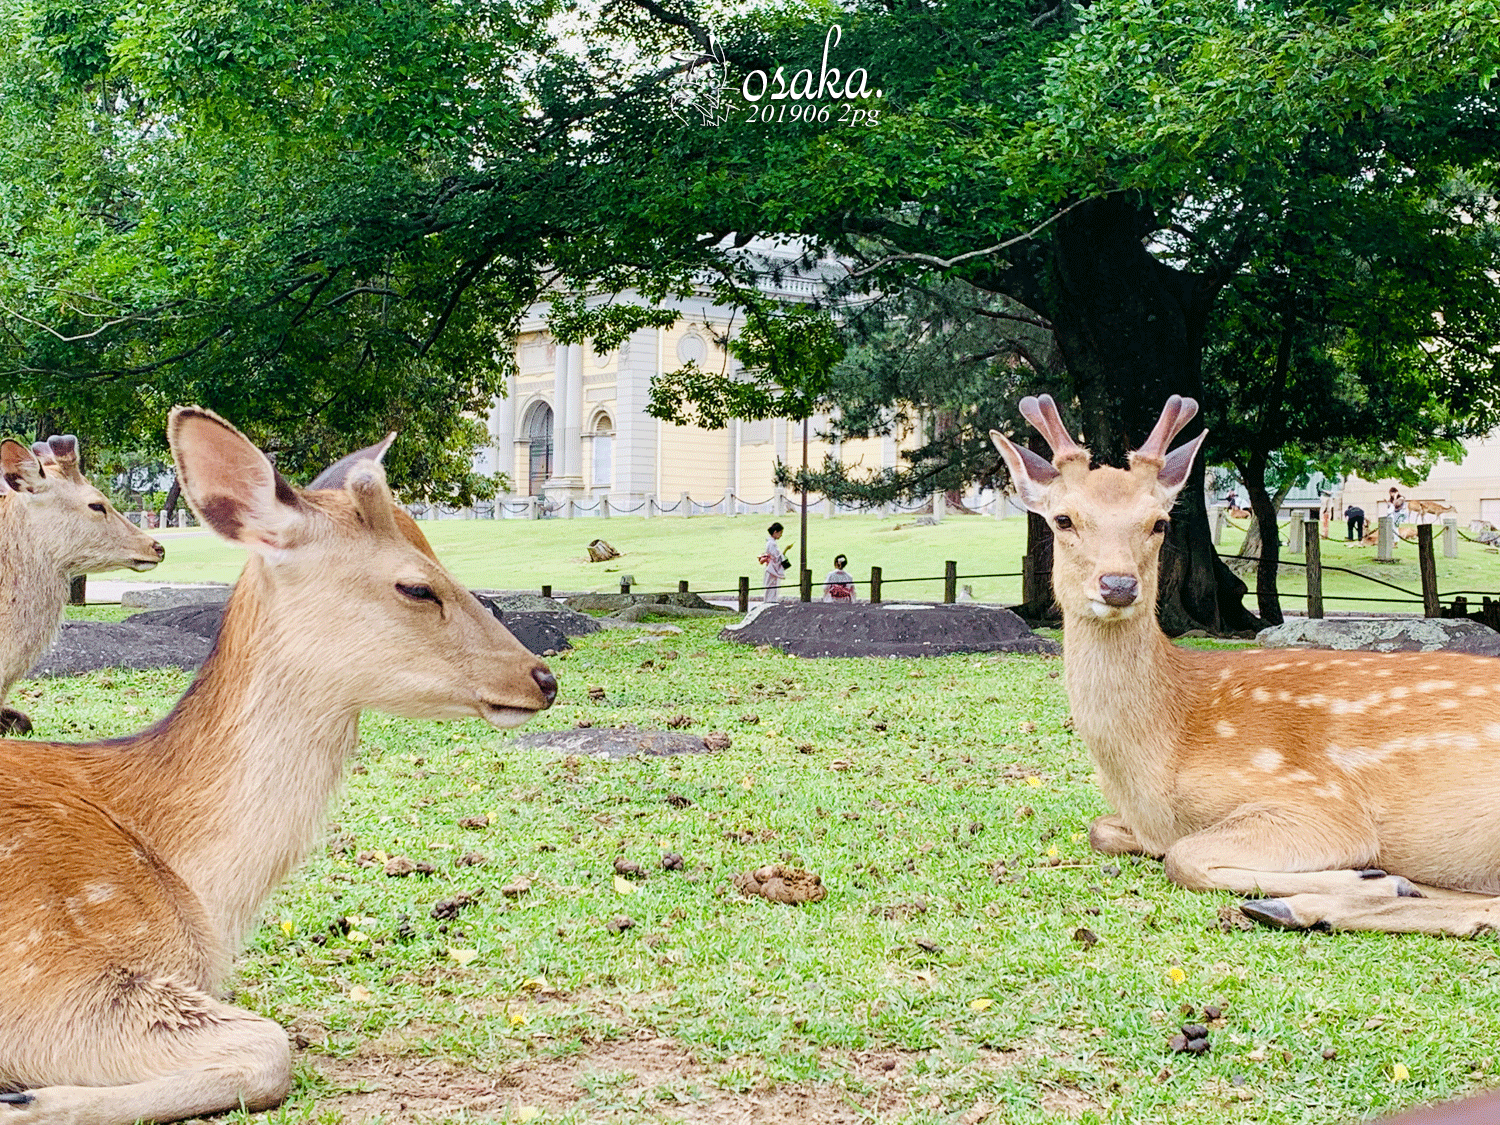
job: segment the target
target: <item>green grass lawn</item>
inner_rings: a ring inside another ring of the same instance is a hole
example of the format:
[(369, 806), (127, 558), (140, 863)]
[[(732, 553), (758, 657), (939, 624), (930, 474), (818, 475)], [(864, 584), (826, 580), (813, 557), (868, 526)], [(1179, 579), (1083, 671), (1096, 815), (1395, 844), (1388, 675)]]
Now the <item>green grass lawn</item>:
[[(1361, 934), (1293, 934), (1219, 926), (1235, 897), (1177, 890), (1154, 861), (1103, 861), (1085, 843), (1088, 820), (1105, 811), (1083, 746), (1071, 732), (1058, 659), (961, 656), (912, 660), (803, 660), (718, 641), (713, 624), (689, 622), (681, 635), (645, 640), (634, 630), (600, 632), (555, 661), (560, 700), (525, 731), (631, 723), (654, 728), (685, 715), (693, 732), (727, 731), (733, 745), (712, 755), (601, 761), (525, 749), (478, 722), (440, 724), (367, 716), (349, 787), (330, 812), (329, 841), (273, 897), (232, 982), (237, 1001), (280, 1021), (297, 1037), (297, 1089), (271, 1121), (337, 1123), (358, 1103), (360, 1068), (451, 1067), (455, 1077), (504, 1075), (517, 1100), (494, 1119), (577, 1123), (739, 1120), (726, 1107), (833, 1105), (858, 1119), (891, 1123), (1194, 1122), (1343, 1123), (1494, 1084), (1500, 1040), (1500, 959), (1495, 942)], [(45, 738), (89, 739), (133, 731), (163, 712), (188, 679), (178, 673), (108, 673), (18, 684), (17, 699)], [(735, 872), (781, 860), (818, 872), (830, 890), (824, 902), (794, 908), (741, 898), (729, 885)], [(1206, 1056), (1171, 1055), (1167, 1038), (1209, 1002), (1224, 1007)], [(643, 1041), (681, 1055), (684, 1069), (647, 1081), (638, 1063), (615, 1063)], [(435, 865), (435, 875), (388, 878), (380, 864), (398, 854)], [(433, 904), (475, 890), (478, 898), (449, 922), (432, 917)], [(612, 864), (623, 856), (648, 874), (618, 889)], [(789, 1107), (756, 1120), (832, 1120)], [(528, 1078), (540, 1066), (563, 1077), (543, 1088)], [(500, 890), (524, 875), (531, 889), (511, 899)], [(660, 869), (666, 851), (685, 857), (681, 871)], [(456, 1103), (439, 1120), (472, 1120)], [(458, 825), (477, 814), (490, 818), (482, 830)]]
[[(673, 589), (685, 578), (696, 591), (735, 590), (740, 575), (750, 576), (753, 591), (759, 588), (762, 570), (756, 562), (771, 517), (700, 516), (689, 518), (578, 520), (426, 521), (421, 525), (446, 565), (470, 587), (535, 590), (546, 584), (558, 591), (613, 591), (628, 573), (643, 590)], [(842, 516), (835, 519), (809, 518), (809, 565), (819, 582), (838, 553), (847, 554), (864, 598), (870, 566), (882, 566), (886, 598), (941, 599), (944, 560), (956, 560), (961, 578), (978, 599), (1012, 604), (1020, 600), (1020, 561), (1025, 549), (1025, 520), (1017, 516), (1002, 521), (980, 516), (951, 516), (938, 526), (912, 526), (913, 517)], [(1327, 610), (1421, 611), (1415, 544), (1398, 542), (1395, 564), (1375, 563), (1375, 548), (1333, 539), (1321, 541), (1324, 566), (1349, 568), (1418, 593), (1416, 602), (1383, 603), (1370, 599), (1403, 596), (1352, 575), (1326, 571), (1324, 585)], [(168, 556), (147, 578), (160, 582), (233, 581), (243, 563), (244, 553), (201, 530), (161, 532)], [(1457, 559), (1437, 558), (1440, 590), (1500, 590), (1500, 554), (1461, 540)], [(1306, 578), (1301, 567), (1284, 566), (1279, 582), (1285, 610), (1302, 612)], [(587, 561), (587, 543), (601, 536), (623, 553), (621, 558), (598, 564)], [(1220, 547), (1226, 554), (1239, 550), (1244, 530), (1232, 529)], [(796, 517), (780, 517), (787, 527), (783, 542), (798, 538)], [(1304, 555), (1283, 555), (1288, 562), (1302, 562)], [(969, 577), (993, 574), (1015, 575), (1004, 578)]]

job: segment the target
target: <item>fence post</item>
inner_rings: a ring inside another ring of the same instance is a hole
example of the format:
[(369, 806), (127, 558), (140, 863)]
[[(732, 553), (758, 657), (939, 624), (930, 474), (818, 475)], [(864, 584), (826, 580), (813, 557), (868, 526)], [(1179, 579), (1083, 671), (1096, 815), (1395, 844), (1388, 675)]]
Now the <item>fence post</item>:
[(934, 522), (940, 523), (943, 519), (946, 513), (946, 494), (942, 492), (935, 492), (931, 493), (932, 515)]
[(1393, 561), (1394, 529), (1392, 518), (1388, 515), (1379, 517), (1378, 522), (1376, 561)]
[(564, 506), (564, 518), (570, 520), (575, 518), (575, 499), (570, 495), (566, 500)]
[(1430, 618), (1440, 617), (1442, 609), (1438, 596), (1437, 580), (1432, 529), (1432, 523), (1417, 524), (1417, 543), (1424, 609), (1424, 616)]
[(809, 603), (811, 599), (812, 575), (811, 569), (803, 569), (801, 572), (800, 589), (800, 600), (804, 603)]
[(691, 509), (691, 502), (687, 491), (683, 490), (680, 494), (678, 510), (680, 516), (688, 516), (692, 514)]
[(1307, 512), (1306, 517), (1308, 525), (1305, 529), (1307, 605), (1307, 616), (1311, 619), (1321, 619), (1325, 616), (1323, 604), (1319, 528), (1316, 515)]
[(943, 600), (945, 604), (952, 604), (956, 603), (957, 579), (957, 563), (954, 559), (945, 561), (944, 590)]
[(749, 598), (750, 580), (748, 576), (740, 576), (738, 580), (738, 596), (739, 612), (743, 614), (748, 612), (749, 604)]
[(647, 497), (644, 509), (645, 514), (643, 518), (649, 519), (655, 516), (656, 499), (653, 495)]
[(619, 583), (621, 595), (630, 595), (633, 579), (633, 575), (622, 575)]
[(1221, 543), (1223, 531), (1228, 522), (1228, 507), (1220, 505), (1213, 508), (1212, 531), (1212, 541), (1217, 548)]
[(1303, 552), (1305, 537), (1305, 528), (1300, 510), (1293, 508), (1289, 525), (1289, 533), (1288, 554), (1299, 554)]
[(881, 602), (882, 568), (878, 566), (871, 566), (869, 599), (872, 604), (877, 604)]
[(541, 587), (541, 596), (545, 598), (552, 598), (552, 588), (550, 584), (543, 584)]
[(678, 593), (687, 593), (689, 590), (689, 584), (688, 580), (679, 580), (678, 585)]
[(610, 518), (610, 505), (608, 496), (601, 494), (599, 502), (599, 510), (600, 518), (606, 519)]
[(1453, 517), (1444, 517), (1443, 522), (1443, 551), (1445, 558), (1456, 558), (1458, 554), (1457, 541), (1457, 519)]
[(734, 507), (734, 496), (732, 488), (726, 488), (724, 494), (723, 503), (725, 516), (731, 516), (735, 514)]

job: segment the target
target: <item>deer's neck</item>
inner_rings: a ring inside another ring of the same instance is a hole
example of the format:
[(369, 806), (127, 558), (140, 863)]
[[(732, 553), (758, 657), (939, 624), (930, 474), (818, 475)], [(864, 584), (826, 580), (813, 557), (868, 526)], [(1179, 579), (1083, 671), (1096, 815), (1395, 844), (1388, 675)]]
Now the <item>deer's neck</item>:
[(35, 533), (27, 505), (17, 496), (0, 497), (0, 700), (14, 681), (24, 675), (51, 645), (56, 636), (67, 599), (69, 582), (66, 569)]
[(1067, 689), (1076, 730), (1090, 750), (1104, 795), (1151, 851), (1162, 851), (1177, 835), (1171, 803), (1176, 753), (1192, 690), (1190, 661), (1163, 635), (1152, 614), (1139, 614), (1125, 621), (1103, 622), (1079, 614), (1065, 618), (1064, 658)]
[(341, 781), (345, 762), (357, 743), (358, 708), (319, 680), (307, 636), (290, 635), (265, 622), (256, 597), (244, 589), (248, 571), (228, 606), (217, 644), (189, 690), (167, 718), (135, 738), (123, 741), (97, 765), (112, 808), (132, 825), (199, 898), (229, 952), (239, 949), (269, 891), (302, 859), (321, 829), (329, 800)]

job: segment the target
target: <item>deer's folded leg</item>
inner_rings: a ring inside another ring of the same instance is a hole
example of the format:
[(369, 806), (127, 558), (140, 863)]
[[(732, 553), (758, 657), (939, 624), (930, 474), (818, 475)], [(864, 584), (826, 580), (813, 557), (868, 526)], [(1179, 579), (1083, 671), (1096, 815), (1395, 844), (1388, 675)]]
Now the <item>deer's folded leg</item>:
[(1440, 899), (1402, 897), (1382, 898), (1334, 894), (1296, 894), (1289, 897), (1248, 901), (1240, 907), (1246, 915), (1259, 922), (1279, 928), (1301, 930), (1311, 929), (1352, 930), (1470, 937), (1500, 932), (1500, 898)]

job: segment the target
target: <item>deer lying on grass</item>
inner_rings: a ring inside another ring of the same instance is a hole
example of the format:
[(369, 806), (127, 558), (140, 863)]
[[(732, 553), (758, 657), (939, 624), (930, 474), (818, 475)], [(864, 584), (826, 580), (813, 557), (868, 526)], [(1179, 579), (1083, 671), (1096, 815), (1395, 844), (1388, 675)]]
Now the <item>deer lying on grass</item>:
[(1168, 453), (1169, 442), (1196, 413), (1196, 403), (1173, 396), (1145, 445), (1130, 455), (1130, 469), (1090, 468), (1088, 452), (1070, 438), (1050, 397), (1024, 399), (1020, 409), (1052, 445), (1052, 464), (992, 431), (1024, 504), (1055, 529), (1054, 590), (1064, 615), (1066, 684), (1077, 731), (1090, 750), (1105, 797), (1117, 812), (1092, 823), (1089, 842), (1101, 853), (1162, 856), (1169, 879), (1191, 889), (1274, 896), (1244, 903), (1244, 912), (1264, 923), (1296, 929), (1317, 927), (1472, 935), (1500, 927), (1500, 800), (1500, 666), (1494, 659), (1452, 654), (1386, 654), (1315, 652), (1208, 653), (1181, 649), (1166, 639), (1155, 619), (1159, 552), (1174, 500), (1187, 478), (1204, 434)]
[(215, 648), (169, 716), (136, 736), (87, 745), (0, 741), (0, 1091), (0, 1125), (126, 1125), (278, 1104), (290, 1086), (287, 1036), (277, 1024), (214, 997), (265, 896), (306, 852), (357, 739), (358, 714), (368, 708), (425, 719), (479, 716), (497, 727), (514, 727), (553, 703), (555, 677), (439, 564), (415, 523), (395, 507), (378, 460), (355, 455), (319, 478), (320, 490), (296, 491), (236, 429), (204, 409), (178, 407), (170, 415), (169, 436), (184, 494), (201, 520), (223, 538), (250, 549), (250, 558), (230, 598)]
[(0, 734), (30, 732), (31, 722), (25, 714), (2, 704), (11, 688), (55, 642), (73, 576), (125, 567), (139, 571), (150, 570), (165, 556), (161, 545), (123, 518), (79, 471), (76, 439), (70, 435), (52, 437), (29, 448), (11, 439), (0, 443), (0, 544)]

